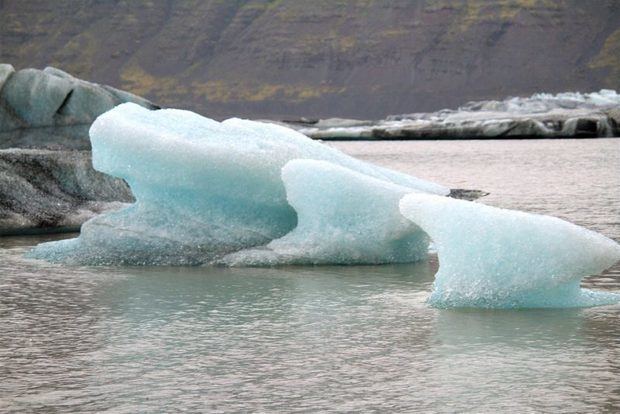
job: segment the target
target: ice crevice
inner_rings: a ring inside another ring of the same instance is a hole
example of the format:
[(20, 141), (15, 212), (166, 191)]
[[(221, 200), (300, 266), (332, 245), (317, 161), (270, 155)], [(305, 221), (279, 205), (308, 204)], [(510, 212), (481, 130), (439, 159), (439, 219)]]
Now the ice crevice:
[(429, 240), (433, 239), (441, 263), (429, 302), (438, 307), (551, 307), (584, 306), (619, 302), (618, 294), (582, 290), (578, 284), (583, 277), (600, 272), (620, 260), (620, 246), (606, 237), (556, 218), (513, 211), (446, 197), (451, 191), (443, 186), (357, 160), (286, 127), (238, 119), (218, 122), (185, 110), (152, 111), (127, 102), (99, 116), (90, 129), (94, 169), (127, 181), (137, 201), (125, 209), (97, 216), (84, 224), (78, 238), (41, 244), (27, 254), (33, 258), (74, 265), (195, 265), (272, 266), (286, 264), (372, 264), (413, 262), (427, 257)]

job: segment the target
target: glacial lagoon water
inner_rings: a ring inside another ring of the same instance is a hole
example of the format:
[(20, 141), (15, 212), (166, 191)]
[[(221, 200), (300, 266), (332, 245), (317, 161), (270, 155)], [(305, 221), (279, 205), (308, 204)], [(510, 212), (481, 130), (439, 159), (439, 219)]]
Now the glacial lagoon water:
[[(22, 258), (22, 254), (38, 242), (66, 236), (0, 238), (0, 411), (158, 412), (178, 410), (224, 412), (372, 411), (475, 412), (614, 412), (620, 409), (620, 305), (581, 309), (529, 310), (441, 310), (426, 305), (437, 266), (436, 256), (420, 263), (404, 265), (258, 268), (95, 268), (54, 265)], [(492, 193), (483, 202), (497, 206), (555, 215), (620, 241), (620, 140), (592, 140), (369, 142), (341, 142), (329, 144), (359, 158), (453, 187), (482, 189)], [(585, 279), (583, 287), (620, 292), (620, 264), (608, 272)]]

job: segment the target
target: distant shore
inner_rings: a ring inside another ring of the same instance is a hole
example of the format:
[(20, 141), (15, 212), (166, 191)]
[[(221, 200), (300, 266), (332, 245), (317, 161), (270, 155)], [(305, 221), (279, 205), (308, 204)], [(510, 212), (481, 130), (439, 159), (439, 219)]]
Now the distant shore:
[(586, 93), (536, 94), (530, 97), (520, 98), (508, 98), (502, 101), (493, 101), (470, 102), (456, 109), (447, 109), (430, 113), (417, 113), (389, 116), (382, 120), (363, 120), (334, 118), (326, 119), (305, 119), (287, 120), (280, 122), (314, 139), (329, 140), (456, 140), (479, 139), (526, 139), (549, 138), (587, 138), (616, 137), (620, 136), (620, 95), (612, 90), (602, 90), (598, 92)]

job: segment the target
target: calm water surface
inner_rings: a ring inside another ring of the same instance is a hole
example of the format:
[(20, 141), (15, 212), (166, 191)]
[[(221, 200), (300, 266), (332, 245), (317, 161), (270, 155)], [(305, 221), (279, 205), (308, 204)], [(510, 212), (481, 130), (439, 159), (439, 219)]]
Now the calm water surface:
[[(46, 237), (0, 238), (0, 412), (111, 412), (118, 413), (188, 411), (235, 412), (350, 412), (354, 411), (409, 412), (616, 412), (620, 410), (620, 305), (587, 309), (498, 311), (432, 309), (425, 304), (437, 266), (436, 258), (412, 265), (349, 267), (295, 267), (272, 269), (184, 268), (70, 268), (22, 259), (21, 254)], [(483, 189), (492, 193), (484, 203), (561, 216), (620, 241), (620, 139), (591, 140), (396, 142), (344, 142), (331, 144), (355, 156), (455, 187)], [(604, 274), (586, 279), (584, 286), (620, 292), (620, 265)]]

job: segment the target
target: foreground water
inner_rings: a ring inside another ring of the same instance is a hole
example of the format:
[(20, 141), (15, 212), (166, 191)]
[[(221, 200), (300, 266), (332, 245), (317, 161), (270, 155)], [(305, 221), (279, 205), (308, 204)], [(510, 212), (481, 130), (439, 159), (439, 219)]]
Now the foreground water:
[[(4, 238), (0, 240), (0, 411), (106, 411), (115, 412), (184, 411), (370, 411), (483, 412), (512, 411), (612, 412), (620, 409), (620, 305), (583, 309), (501, 311), (441, 310), (431, 308), (425, 304), (437, 266), (436, 259), (412, 265), (352, 267), (299, 267), (269, 269), (183, 268), (70, 268), (22, 259), (21, 254), (43, 238)], [(483, 189), (492, 193), (484, 203), (559, 216), (620, 241), (620, 140), (588, 140), (403, 142), (345, 142), (331, 144), (357, 157), (456, 187)], [(620, 292), (620, 265), (606, 273), (586, 279), (584, 287)]]

